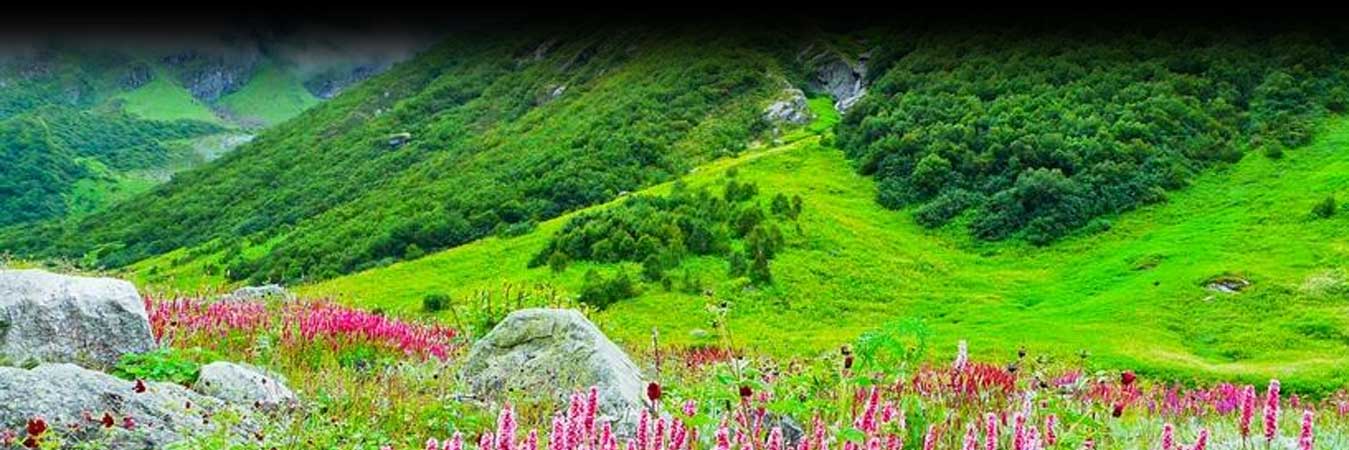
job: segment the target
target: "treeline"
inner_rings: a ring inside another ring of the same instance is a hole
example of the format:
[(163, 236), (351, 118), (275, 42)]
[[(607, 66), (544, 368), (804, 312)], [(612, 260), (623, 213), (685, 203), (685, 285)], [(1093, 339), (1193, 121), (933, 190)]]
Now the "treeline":
[[(729, 178), (718, 194), (706, 188), (691, 189), (677, 181), (669, 196), (642, 195), (631, 197), (617, 206), (583, 214), (569, 221), (529, 263), (530, 267), (548, 266), (555, 271), (563, 271), (573, 260), (607, 263), (633, 262), (641, 264), (641, 278), (669, 289), (674, 281), (666, 271), (679, 266), (684, 258), (692, 256), (717, 256), (726, 258), (730, 277), (747, 277), (754, 283), (763, 284), (772, 283), (770, 262), (784, 245), (782, 222), (795, 220), (803, 207), (799, 195), (790, 199), (780, 193), (773, 196), (767, 208), (755, 198), (759, 195), (757, 185)], [(593, 270), (587, 273), (580, 297), (581, 301), (600, 308), (637, 294), (636, 281), (622, 269), (608, 279)]]
[(1038, 244), (1050, 242), (1086, 225), (1109, 226), (1103, 216), (1165, 199), (1165, 191), (1184, 186), (1195, 173), (1211, 165), (1234, 162), (1251, 151), (1272, 155), (1309, 142), (1320, 116), (1344, 111), (1348, 99), (1345, 49), (1312, 35), (1269, 36), (1196, 30), (1152, 35), (1113, 34), (1011, 35), (1003, 33), (948, 33), (886, 43), (894, 58), (876, 64), (887, 69), (876, 74), (867, 97), (845, 117), (838, 134), (839, 143), (879, 185), (878, 201), (889, 208), (913, 207), (918, 223), (935, 228), (957, 220), (979, 239), (995, 240), (1018, 236)]
[[(495, 234), (508, 235), (529, 231), (534, 223), (675, 177), (712, 158), (736, 153), (766, 129), (759, 118), (764, 102), (783, 87), (770, 78), (777, 60), (746, 48), (742, 36), (722, 36), (711, 31), (674, 37), (657, 31), (604, 29), (590, 34), (569, 31), (509, 34), (482, 29), (451, 36), (445, 43), (263, 134), (210, 166), (178, 175), (173, 181), (115, 211), (91, 215), (75, 227), (49, 227), (8, 241), (28, 252), (81, 255), (101, 247), (97, 265), (119, 266), (183, 247), (196, 247), (195, 255), (218, 254), (214, 269), (234, 280), (291, 282), (327, 278), (417, 256)], [(391, 142), (391, 136), (410, 136), (405, 142)]]

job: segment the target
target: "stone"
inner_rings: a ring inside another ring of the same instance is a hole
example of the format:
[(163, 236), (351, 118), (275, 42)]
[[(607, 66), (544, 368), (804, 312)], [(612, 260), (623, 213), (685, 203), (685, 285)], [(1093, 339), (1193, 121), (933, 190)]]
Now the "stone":
[(273, 410), (294, 407), (298, 401), (296, 396), (285, 384), (284, 378), (278, 374), (266, 373), (250, 366), (223, 361), (211, 363), (201, 367), (199, 377), (192, 389), (196, 392), (232, 403), (265, 410)]
[(805, 95), (800, 89), (788, 88), (782, 92), (785, 98), (774, 102), (764, 109), (764, 119), (771, 123), (784, 123), (794, 125), (803, 125), (810, 122), (812, 118)]
[[(192, 392), (181, 386), (169, 383), (147, 382), (139, 393), (135, 383), (71, 364), (44, 364), (29, 370), (0, 366), (0, 432), (7, 430), (16, 431), (21, 438), (27, 435), (24, 428), (28, 420), (40, 417), (47, 423), (49, 430), (59, 430), (65, 444), (96, 445), (82, 448), (100, 448), (118, 450), (161, 448), (191, 436), (209, 433), (215, 430), (210, 418), (228, 406), (222, 401)], [(241, 441), (248, 438), (257, 424), (245, 419), (232, 433)], [(113, 426), (105, 428), (101, 421), (106, 413)]]
[(571, 393), (597, 387), (601, 419), (614, 424), (615, 432), (621, 436), (632, 436), (641, 408), (646, 408), (645, 388), (640, 371), (633, 361), (578, 311), (557, 309), (522, 309), (510, 314), (490, 332), (472, 346), (460, 375), (472, 398), (483, 401), (498, 402), (521, 395), (536, 395), (562, 406)]
[(276, 284), (269, 284), (261, 286), (246, 286), (237, 289), (230, 294), (224, 297), (224, 300), (231, 301), (265, 300), (274, 298), (278, 299), (289, 300), (295, 297), (283, 287)]
[(14, 365), (32, 365), (38, 362), (70, 362), (97, 369), (113, 367), (124, 354), (145, 352), (155, 348), (155, 343), (142, 298), (132, 284), (122, 280), (59, 275), (39, 270), (0, 270), (0, 357)]

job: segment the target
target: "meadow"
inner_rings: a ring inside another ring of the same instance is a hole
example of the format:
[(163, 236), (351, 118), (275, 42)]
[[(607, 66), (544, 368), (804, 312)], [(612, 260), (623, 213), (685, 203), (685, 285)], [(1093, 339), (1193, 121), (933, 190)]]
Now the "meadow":
[[(943, 343), (965, 338), (975, 352), (1006, 355), (1025, 345), (1067, 360), (1088, 353), (1092, 364), (1181, 380), (1237, 379), (1252, 382), (1271, 373), (1295, 390), (1329, 392), (1348, 382), (1343, 298), (1346, 294), (1344, 213), (1322, 220), (1310, 214), (1315, 204), (1349, 188), (1349, 157), (1340, 150), (1349, 144), (1349, 123), (1334, 118), (1312, 145), (1288, 151), (1277, 161), (1254, 153), (1228, 168), (1197, 178), (1187, 189), (1170, 194), (1166, 202), (1115, 215), (1050, 247), (1039, 247), (1021, 242), (984, 242), (969, 237), (957, 223), (933, 232), (914, 223), (911, 209), (895, 212), (876, 205), (874, 183), (856, 172), (825, 132), (778, 146), (769, 145), (704, 166), (682, 179), (690, 186), (718, 186), (733, 169), (737, 179), (757, 183), (761, 192), (801, 196), (805, 202), (798, 229), (786, 231), (788, 245), (772, 263), (775, 282), (767, 287), (749, 286), (744, 279), (727, 277), (723, 259), (691, 259), (669, 273), (697, 280), (693, 293), (646, 284), (637, 298), (619, 303), (596, 316), (604, 329), (622, 342), (641, 343), (654, 327), (669, 342), (693, 347), (713, 341), (711, 305), (729, 302), (738, 346), (777, 356), (819, 354), (869, 332), (919, 323)], [(541, 223), (534, 232), (519, 237), (492, 237), (423, 258), (299, 288), (304, 295), (329, 296), (349, 304), (419, 315), (425, 296), (444, 293), (471, 310), (485, 292), (544, 285), (563, 293), (577, 293), (589, 268), (612, 273), (618, 265), (575, 262), (560, 274), (544, 268), (526, 269), (528, 261), (573, 214)], [(1250, 280), (1250, 286), (1236, 293), (1217, 292), (1205, 286), (1225, 276)], [(671, 188), (667, 183), (635, 194), (662, 194)], [(452, 320), (446, 311), (435, 317)], [(638, 274), (635, 263), (625, 269)]]

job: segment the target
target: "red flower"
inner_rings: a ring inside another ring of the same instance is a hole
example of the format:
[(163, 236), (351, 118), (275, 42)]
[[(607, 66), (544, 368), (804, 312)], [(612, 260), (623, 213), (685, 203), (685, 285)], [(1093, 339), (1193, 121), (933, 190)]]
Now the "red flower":
[(101, 422), (104, 428), (111, 428), (115, 423), (113, 418), (110, 413), (105, 412), (104, 416), (102, 417)]
[(1124, 371), (1121, 375), (1121, 381), (1122, 385), (1126, 386), (1130, 386), (1135, 382), (1137, 378), (1135, 374), (1131, 371)]
[(739, 394), (742, 399), (746, 399), (752, 396), (753, 392), (750, 387), (746, 385), (742, 385), (739, 389)]
[(30, 435), (23, 442), (23, 446), (27, 448), (38, 448), (38, 442), (35, 437)]
[(661, 387), (658, 383), (654, 382), (650, 382), (647, 387), (647, 397), (653, 402), (659, 401), (662, 395), (662, 391)]
[(1122, 416), (1125, 406), (1123, 403), (1116, 403), (1113, 408), (1112, 417), (1118, 418)]
[(136, 422), (134, 420), (131, 416), (125, 416), (123, 420), (122, 427), (127, 430), (134, 430), (136, 426)]
[(146, 391), (146, 387), (143, 381), (138, 379), (135, 384), (133, 391), (136, 393), (143, 393)]
[(34, 437), (42, 435), (47, 429), (47, 425), (44, 419), (40, 416), (33, 419), (30, 419), (27, 424), (27, 431), (29, 435)]

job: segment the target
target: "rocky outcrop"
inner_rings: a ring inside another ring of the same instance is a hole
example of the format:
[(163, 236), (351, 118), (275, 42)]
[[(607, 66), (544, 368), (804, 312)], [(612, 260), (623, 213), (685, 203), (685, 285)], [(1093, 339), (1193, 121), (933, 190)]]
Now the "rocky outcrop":
[(316, 97), (323, 99), (331, 99), (340, 93), (348, 87), (373, 76), (388, 68), (388, 64), (365, 64), (345, 69), (331, 69), (321, 72), (306, 79), (303, 84), (308, 91)]
[(36, 362), (71, 362), (94, 368), (112, 367), (123, 354), (145, 352), (155, 345), (142, 299), (131, 283), (115, 279), (66, 276), (35, 270), (0, 271), (0, 356), (12, 364), (30, 364)]
[(163, 62), (173, 67), (179, 81), (196, 98), (208, 103), (214, 103), (223, 96), (241, 89), (250, 79), (261, 58), (256, 50), (240, 49), (209, 52), (190, 50), (164, 57)]
[(196, 392), (235, 404), (250, 406), (256, 409), (271, 410), (288, 408), (296, 405), (297, 397), (286, 385), (283, 377), (277, 374), (266, 373), (250, 366), (222, 361), (201, 366), (199, 378), (192, 388)]
[[(45, 364), (29, 370), (16, 368), (0, 367), (0, 430), (23, 430), (29, 420), (41, 417), (51, 430), (59, 429), (65, 443), (80, 443), (113, 450), (163, 448), (188, 436), (211, 432), (215, 429), (211, 418), (227, 406), (222, 401), (192, 392), (180, 386), (168, 383), (136, 383), (70, 364)], [(242, 441), (248, 437), (252, 426), (247, 421), (234, 431)]]
[(638, 368), (628, 356), (599, 331), (597, 327), (577, 311), (554, 309), (524, 309), (512, 313), (472, 347), (460, 376), (473, 398), (494, 402), (521, 395), (540, 395), (562, 405), (570, 393), (593, 386), (598, 388), (602, 419), (614, 423), (616, 432), (626, 436), (634, 431), (640, 410), (645, 407), (644, 385)]
[(811, 89), (829, 93), (835, 100), (835, 107), (840, 111), (845, 111), (858, 102), (866, 93), (866, 87), (867, 63), (871, 54), (863, 53), (855, 59), (851, 59), (836, 51), (821, 51), (808, 58), (808, 65), (813, 68), (814, 77), (811, 81)]
[(259, 286), (247, 286), (239, 288), (223, 298), (223, 300), (230, 301), (245, 301), (256, 300), (279, 299), (286, 300), (293, 299), (293, 295), (283, 287), (277, 284), (270, 284)]
[(800, 89), (788, 88), (783, 91), (783, 99), (771, 103), (764, 111), (764, 120), (776, 124), (783, 123), (793, 125), (802, 125), (810, 122), (812, 115), (809, 109), (806, 97)]

